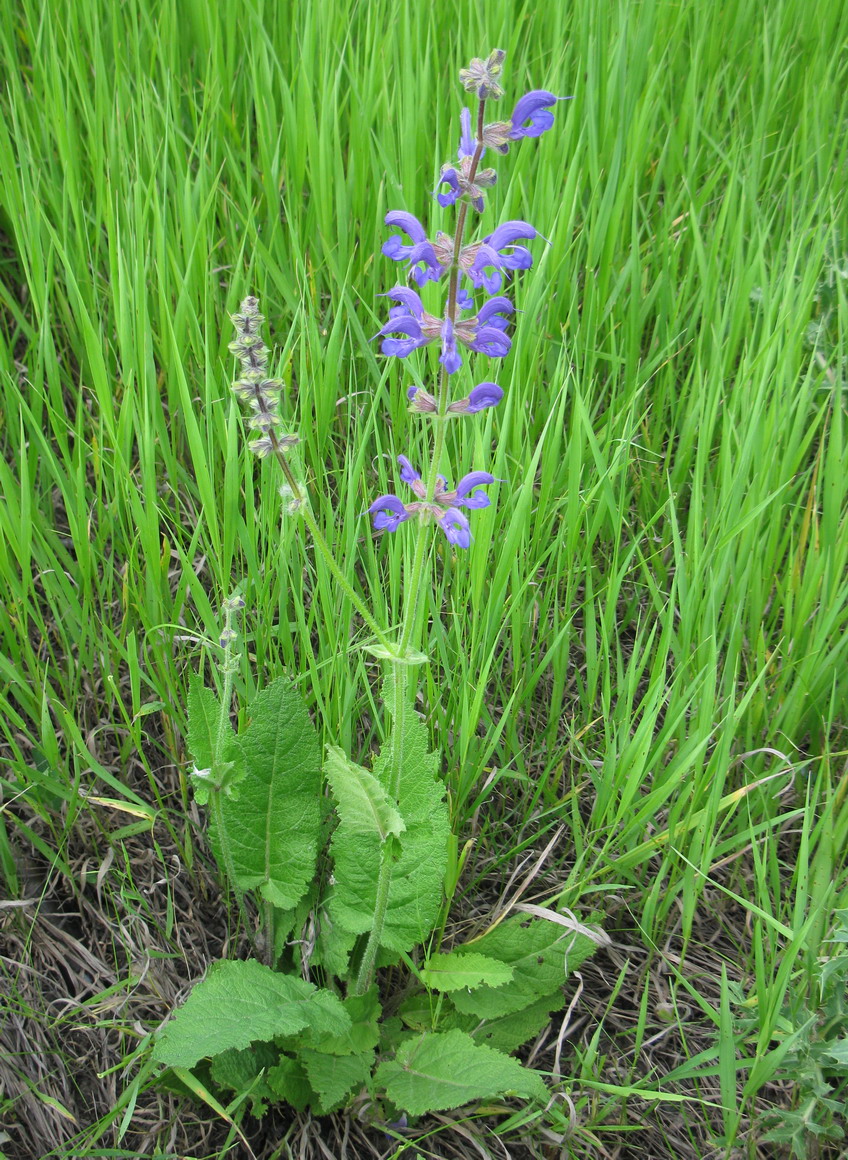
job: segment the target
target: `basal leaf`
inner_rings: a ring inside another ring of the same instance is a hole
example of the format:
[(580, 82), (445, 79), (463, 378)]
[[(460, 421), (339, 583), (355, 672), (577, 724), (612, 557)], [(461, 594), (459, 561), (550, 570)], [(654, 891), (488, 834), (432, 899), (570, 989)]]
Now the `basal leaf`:
[(351, 1027), (341, 1035), (320, 1034), (310, 1034), (307, 1046), (319, 1052), (336, 1055), (358, 1055), (376, 1047), (380, 1039), (379, 1019), (382, 1012), (376, 985), (372, 985), (366, 993), (360, 996), (349, 995), (342, 1001), (344, 1009), (351, 1021)]
[(259, 693), (250, 707), (251, 725), (238, 737), (246, 768), (238, 800), (222, 799), (224, 823), (231, 848), (238, 887), (243, 891), (255, 889), (276, 907), (285, 910), (294, 908), (307, 890), (314, 875), (320, 827), (321, 771), (318, 738), (301, 698), (287, 678), (280, 678)]
[(308, 1080), (305, 1067), (301, 1060), (284, 1055), (276, 1066), (269, 1068), (266, 1078), (268, 1085), (277, 1098), (302, 1111), (318, 1099)]
[(244, 1049), (256, 1041), (267, 1041), (278, 1035), (293, 1035), (307, 1027), (319, 1034), (343, 1035), (350, 1028), (351, 1022), (338, 997), (301, 979), (275, 972), (265, 965), (252, 961), (223, 961), (214, 965), (205, 979), (197, 984), (186, 1002), (160, 1034), (153, 1051), (153, 1059), (173, 1067), (191, 1068), (199, 1059), (217, 1055), (231, 1048)]
[(399, 1108), (412, 1115), (458, 1107), (475, 1100), (491, 1099), (508, 1093), (542, 1101), (547, 1098), (547, 1090), (540, 1074), (524, 1067), (517, 1061), (489, 1047), (476, 1044), (464, 1031), (452, 1030), (442, 1033), (427, 1033), (400, 1045), (395, 1060), (382, 1063), (375, 1074), (375, 1083), (384, 1089), (389, 1100)]
[(279, 1053), (271, 1044), (260, 1042), (251, 1047), (242, 1050), (230, 1049), (214, 1058), (211, 1067), (211, 1077), (219, 1088), (229, 1089), (239, 1094), (250, 1092), (252, 1115), (259, 1116), (266, 1110), (265, 1102), (275, 1098), (275, 1094), (268, 1084), (265, 1073), (279, 1062)]
[(391, 835), (399, 836), (406, 827), (396, 808), (390, 801), (385, 789), (371, 772), (351, 761), (343, 751), (335, 746), (327, 746), (324, 768), (325, 773), (337, 802), (340, 821), (350, 835), (376, 836), (381, 843)]
[(306, 1049), (299, 1053), (304, 1064), (310, 1085), (318, 1097), (316, 1111), (320, 1114), (326, 1114), (336, 1109), (354, 1089), (359, 1089), (369, 1081), (374, 1061), (374, 1050), (354, 1055), (329, 1055)]
[(558, 991), (552, 995), (543, 996), (520, 1010), (488, 1020), (481, 1020), (475, 1015), (464, 1015), (456, 1011), (443, 1013), (440, 1024), (446, 1027), (457, 1027), (468, 1032), (477, 1043), (486, 1044), (505, 1052), (511, 1052), (537, 1036), (549, 1023), (553, 1012), (560, 1010), (564, 1005), (564, 996)]
[(594, 952), (597, 944), (584, 935), (569, 931), (543, 919), (516, 916), (505, 920), (482, 938), (468, 945), (468, 951), (481, 954), (512, 966), (514, 973), (512, 981), (506, 986), (495, 988), (485, 985), (469, 991), (457, 991), (452, 996), (456, 1008), (461, 1012), (489, 1020), (521, 1010), (542, 997), (557, 992), (569, 974)]
[(421, 972), (421, 979), (425, 986), (434, 990), (450, 992), (483, 984), (496, 988), (510, 981), (513, 976), (513, 968), (509, 965), (482, 954), (472, 952), (464, 953), (454, 951), (447, 953), (438, 953), (431, 956), (425, 964)]

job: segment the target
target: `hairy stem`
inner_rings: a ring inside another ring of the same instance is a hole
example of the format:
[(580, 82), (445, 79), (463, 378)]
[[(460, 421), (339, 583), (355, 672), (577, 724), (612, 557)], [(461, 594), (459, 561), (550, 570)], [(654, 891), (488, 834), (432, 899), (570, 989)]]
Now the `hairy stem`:
[(363, 995), (371, 985), (387, 909), (391, 874), (391, 839), (387, 839), (382, 846), (380, 868), (378, 876), (374, 918), (373, 926), (361, 962), (354, 990), (354, 995)]

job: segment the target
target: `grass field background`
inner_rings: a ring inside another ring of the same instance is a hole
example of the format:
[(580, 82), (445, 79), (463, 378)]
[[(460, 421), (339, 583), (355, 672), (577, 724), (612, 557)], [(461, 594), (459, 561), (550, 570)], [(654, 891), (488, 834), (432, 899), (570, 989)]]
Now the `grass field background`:
[[(454, 219), (431, 200), (440, 164), (455, 155), (462, 98), (457, 69), (496, 45), (507, 50), (505, 106), (532, 87), (573, 95), (540, 142), (520, 142), (502, 162), (482, 226), (522, 217), (549, 239), (514, 289), (520, 313), (512, 353), (502, 366), (479, 356), (463, 385), (495, 377), (507, 394), (497, 411), (450, 427), (446, 475), (485, 468), (502, 480), (466, 554), (437, 543), (428, 668), (420, 702), (444, 757), (457, 834), (475, 841), (454, 914), (459, 926), (526, 882), (525, 902), (552, 898), (601, 923), (615, 944), (587, 967), (558, 1054), (562, 1094), (545, 1113), (476, 1116), (458, 1127), (494, 1154), (572, 1157), (840, 1156), (845, 1067), (821, 1050), (848, 1038), (843, 943), (830, 941), (848, 901), (844, 863), (848, 837), (846, 290), (848, 286), (848, 8), (822, 0), (407, 4), (392, 0), (222, 4), (20, 2), (0, 22), (0, 859), (8, 1054), (0, 1094), (8, 1157), (224, 1155), (226, 1124), (146, 1087), (144, 1039), (215, 953), (235, 952), (185, 778), (186, 681), (219, 633), (221, 601), (239, 585), (246, 600), (242, 696), (284, 671), (295, 676), (330, 740), (363, 753), (377, 736), (376, 665), (350, 640), (351, 607), (296, 523), (282, 514), (273, 465), (249, 459), (235, 399), (229, 315), (248, 292), (260, 297), (315, 510), (350, 579), (388, 626), (400, 622), (407, 531), (374, 540), (364, 513), (372, 497), (395, 489), (397, 453), (421, 460), (424, 427), (406, 412), (406, 386), (429, 381), (435, 363), (382, 359), (374, 342), (397, 271), (380, 253), (387, 210), (404, 209), (449, 232)], [(307, 1154), (327, 1126), (279, 1122), (274, 1133), (252, 1124), (256, 1156)], [(448, 1117), (433, 1117), (421, 1155), (471, 1155), (473, 1147)], [(762, 1143), (771, 1107), (795, 1142)], [(557, 1026), (535, 1062), (551, 1070)]]

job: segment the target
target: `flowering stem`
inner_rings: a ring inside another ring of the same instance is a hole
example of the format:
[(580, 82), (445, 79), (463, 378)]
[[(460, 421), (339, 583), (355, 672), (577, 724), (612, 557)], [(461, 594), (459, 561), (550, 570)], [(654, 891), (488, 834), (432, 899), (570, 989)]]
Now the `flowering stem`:
[[(423, 581), (430, 521), (422, 518), (418, 523), (410, 580), (405, 586), (406, 598), (398, 653), (402, 658), (409, 649), (417, 646), (418, 611), (424, 586)], [(409, 665), (394, 664), (394, 674), (389, 784), (391, 796), (397, 800), (405, 760), (404, 747), (405, 717), (409, 704)], [(384, 846), (378, 876), (374, 920), (358, 974), (356, 994), (363, 994), (370, 984), (382, 933), (388, 899), (392, 864)], [(468, 202), (462, 202), (458, 216), (446, 314), (452, 325), (456, 322), (460, 268), (459, 259), (468, 210)], [(426, 503), (433, 503), (446, 436), (446, 422), (440, 421), (436, 423), (427, 482)], [(480, 99), (477, 122), (477, 143), (468, 179), (473, 182), (483, 151), (483, 133), (485, 102)], [(439, 386), (438, 411), (433, 417), (443, 421), (446, 417), (449, 400), (448, 372), (442, 367)]]
[[(421, 519), (419, 523), (416, 539), (410, 582), (406, 587), (407, 594), (400, 645), (401, 656), (413, 644), (421, 593), (423, 588), (422, 577), (428, 534), (428, 521)], [(458, 290), (460, 271), (459, 262), (469, 203), (464, 200), (460, 206), (454, 243), (453, 261), (450, 278), (447, 308), (447, 316), (452, 324), (456, 323)], [(446, 423), (436, 422), (433, 447), (427, 481), (426, 502), (432, 503), (435, 492), (446, 435)], [(485, 109), (485, 100), (479, 100), (477, 121), (477, 142), (470, 170), (469, 181), (473, 182), (484, 150), (483, 137)], [(443, 366), (440, 377), (437, 418), (443, 420), (447, 413), (449, 376)]]

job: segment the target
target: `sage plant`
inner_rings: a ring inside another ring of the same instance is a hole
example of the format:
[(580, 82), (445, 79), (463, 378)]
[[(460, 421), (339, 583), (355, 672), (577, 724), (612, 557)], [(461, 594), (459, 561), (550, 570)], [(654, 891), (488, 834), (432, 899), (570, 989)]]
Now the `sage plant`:
[[(381, 627), (342, 573), (312, 513), (306, 489), (288, 455), (297, 442), (281, 416), (281, 382), (270, 374), (257, 299), (247, 296), (233, 319), (240, 372), (232, 390), (249, 408), (250, 452), (278, 462), (284, 477), (282, 492), (291, 514), (301, 517), (321, 556), (373, 635), (366, 648), (384, 663), (385, 741), (369, 770), (333, 744), (320, 754), (317, 731), (292, 683), (283, 676), (261, 691), (247, 709), (248, 726), (236, 735), (231, 723), (232, 678), (241, 596), (224, 602), (222, 698), (194, 677), (190, 687), (188, 744), (196, 765), (191, 778), (200, 804), (211, 801), (212, 847), (246, 917), (245, 897), (255, 897), (263, 928), (253, 942), (266, 961), (217, 963), (158, 1037), (153, 1058), (175, 1069), (192, 1068), (205, 1057), (215, 1090), (249, 1098), (256, 1115), (274, 1100), (323, 1113), (339, 1110), (365, 1090), (387, 1118), (425, 1113), (509, 1093), (535, 1100), (548, 1098), (543, 1078), (507, 1054), (534, 1036), (563, 1004), (562, 983), (601, 937), (566, 915), (534, 906), (532, 915), (500, 915), (475, 940), (441, 949), (451, 901), (461, 870), (449, 816), (439, 754), (430, 751), (427, 728), (414, 709), (412, 674), (428, 659), (418, 637), (434, 527), (455, 550), (473, 551), (473, 513), (490, 505), (496, 478), (486, 469), (458, 463), (442, 474), (448, 421), (467, 421), (502, 402), (503, 390), (487, 379), (464, 391), (455, 387), (464, 364), (478, 354), (501, 360), (510, 354), (515, 306), (509, 292), (515, 273), (531, 269), (537, 228), (522, 220), (508, 220), (474, 238), (470, 227), (485, 211), (497, 174), (481, 162), (553, 127), (557, 96), (543, 89), (522, 96), (506, 120), (488, 118), (490, 104), (500, 98), (504, 51), (496, 50), (459, 73), (477, 108), (462, 110), (457, 158), (442, 166), (435, 201), (455, 216), (453, 231), (429, 233), (411, 212), (393, 209), (384, 220), (392, 231), (382, 250), (401, 272), (387, 293), (388, 317), (378, 334), (383, 355), (403, 359), (431, 344), (437, 345), (439, 370), (432, 388), (408, 387), (409, 409), (429, 425), (428, 452), (420, 469), (406, 453), (398, 456), (401, 493), (376, 496), (368, 508), (376, 533), (414, 533), (411, 570), (404, 580), (404, 610), (397, 636)], [(333, 873), (318, 873), (327, 796), (334, 802), (334, 824), (327, 851)], [(409, 975), (393, 993), (378, 975), (380, 966), (402, 966)], [(421, 295), (431, 282), (443, 291), (439, 312), (425, 311)]]

